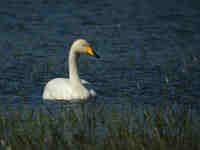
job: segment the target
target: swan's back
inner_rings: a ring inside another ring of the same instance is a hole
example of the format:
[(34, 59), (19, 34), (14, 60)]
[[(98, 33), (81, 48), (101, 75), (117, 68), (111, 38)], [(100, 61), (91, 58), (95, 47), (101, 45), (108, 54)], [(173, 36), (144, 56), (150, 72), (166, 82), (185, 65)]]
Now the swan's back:
[(61, 78), (56, 78), (48, 82), (44, 89), (43, 98), (44, 99), (71, 99), (72, 97), (72, 89), (70, 85), (71, 85), (69, 79)]
[[(71, 83), (69, 79), (61, 78), (55, 78), (47, 83), (44, 89), (43, 98), (43, 99), (56, 100), (64, 100), (81, 99), (88, 99), (90, 96), (95, 97), (96, 95), (95, 91), (91, 89), (91, 90), (88, 91), (85, 87), (81, 86), (75, 86)], [(81, 80), (82, 84), (88, 84), (90, 83), (84, 80)]]

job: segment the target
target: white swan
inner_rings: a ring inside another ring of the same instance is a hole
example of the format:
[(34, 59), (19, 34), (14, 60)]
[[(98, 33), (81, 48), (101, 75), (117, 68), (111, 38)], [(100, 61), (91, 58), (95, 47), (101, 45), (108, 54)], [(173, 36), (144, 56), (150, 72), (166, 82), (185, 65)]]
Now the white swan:
[(61, 78), (56, 78), (52, 80), (47, 83), (44, 89), (43, 95), (43, 99), (54, 100), (68, 100), (79, 99), (84, 100), (82, 99), (87, 99), (92, 96), (96, 96), (96, 94), (94, 90), (89, 90), (85, 88), (83, 84), (87, 84), (88, 82), (80, 79), (78, 73), (77, 62), (79, 58), (80, 54), (88, 54), (97, 58), (100, 58), (90, 46), (86, 40), (80, 39), (74, 42), (71, 47), (69, 53), (68, 63), (69, 67), (69, 79)]

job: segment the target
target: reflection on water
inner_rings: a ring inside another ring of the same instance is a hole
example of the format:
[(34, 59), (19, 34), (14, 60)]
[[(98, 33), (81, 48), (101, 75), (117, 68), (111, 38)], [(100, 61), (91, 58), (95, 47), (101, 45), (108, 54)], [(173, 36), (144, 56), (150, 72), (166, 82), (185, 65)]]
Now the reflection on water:
[(185, 3), (169, 2), (165, 4), (155, 1), (150, 3), (145, 0), (139, 2), (135, 1), (120, 2), (104, 1), (89, 3), (83, 0), (69, 1), (60, 0), (56, 1), (47, 1), (37, 0), (33, 2), (29, 1), (21, 0), (17, 2), (10, 0), (2, 3), (0, 14), (1, 21), (0, 28), (1, 33), (0, 38), (1, 67), (0, 68), (0, 88), (1, 104), (17, 104), (26, 101), (33, 106), (42, 103), (41, 95), (46, 82), (52, 78), (68, 76), (67, 59), (69, 47), (73, 40), (79, 38), (83, 38), (87, 39), (101, 56), (102, 60), (97, 60), (82, 56), (80, 62), (80, 72), (81, 78), (89, 81), (100, 96), (94, 101), (98, 103), (117, 103), (121, 101), (130, 101), (133, 103), (160, 103), (171, 100), (180, 100), (186, 102), (195, 100), (199, 98), (200, 83), (199, 78), (199, 46), (200, 32), (199, 28), (200, 24), (199, 18), (200, 12), (192, 2)]

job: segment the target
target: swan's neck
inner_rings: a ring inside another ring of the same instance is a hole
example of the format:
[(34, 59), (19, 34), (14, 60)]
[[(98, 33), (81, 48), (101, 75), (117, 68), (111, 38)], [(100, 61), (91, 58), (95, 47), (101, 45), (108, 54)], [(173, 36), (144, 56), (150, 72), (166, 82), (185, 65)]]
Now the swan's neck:
[(70, 50), (69, 55), (69, 63), (68, 61), (69, 69), (69, 78), (71, 82), (72, 80), (72, 83), (77, 83), (81, 84), (81, 81), (79, 77), (78, 70), (78, 64), (79, 54), (78, 54), (72, 50)]

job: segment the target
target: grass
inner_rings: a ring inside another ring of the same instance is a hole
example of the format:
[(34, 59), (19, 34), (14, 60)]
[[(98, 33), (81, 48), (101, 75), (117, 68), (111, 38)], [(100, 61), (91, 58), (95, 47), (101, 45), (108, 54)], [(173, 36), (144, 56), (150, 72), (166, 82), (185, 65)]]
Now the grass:
[(55, 111), (50, 111), (47, 106), (37, 110), (22, 108), (17, 109), (18, 111), (6, 108), (6, 113), (0, 113), (0, 144), (2, 149), (9, 149), (20, 150), (24, 149), (28, 150), (37, 149), (49, 150), (60, 149), (83, 149), (92, 150), (99, 149), (112, 150), (129, 149), (146, 150), (144, 149), (153, 150), (163, 150), (168, 149), (177, 150), (200, 149), (199, 139), (200, 141), (200, 135), (198, 131), (200, 130), (200, 123), (195, 116), (195, 112), (188, 107), (178, 104), (171, 104), (167, 106), (161, 105), (155, 109), (150, 108), (152, 107), (141, 108), (129, 103), (122, 105), (113, 105), (109, 110), (106, 104), (77, 104), (77, 106), (68, 106), (68, 105), (60, 107)]

